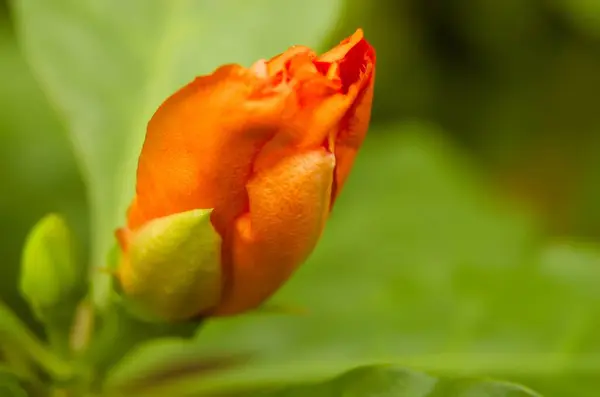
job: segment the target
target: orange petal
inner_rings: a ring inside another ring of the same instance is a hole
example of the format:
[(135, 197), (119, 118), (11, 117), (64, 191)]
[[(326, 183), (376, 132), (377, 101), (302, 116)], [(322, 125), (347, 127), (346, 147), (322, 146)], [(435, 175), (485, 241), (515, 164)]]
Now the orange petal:
[(229, 280), (225, 287), (225, 294), (221, 303), (212, 315), (230, 315), (256, 307), (277, 290), (301, 263), (305, 261), (314, 248), (320, 236), (329, 211), (329, 201), (335, 163), (334, 156), (322, 149), (312, 151), (294, 154), (284, 158), (270, 169), (258, 174), (248, 183), (249, 211), (237, 220), (233, 240), (231, 262), (226, 270)]
[(275, 134), (284, 105), (283, 96), (256, 97), (256, 89), (265, 83), (256, 74), (239, 66), (223, 66), (211, 75), (199, 78), (177, 92), (163, 103), (150, 121), (138, 166), (136, 196), (129, 210), (129, 228), (134, 229), (152, 219), (197, 208), (215, 208), (213, 216), (215, 226), (220, 233), (245, 209), (247, 199), (245, 185), (252, 171), (252, 160), (262, 145)]
[(298, 45), (289, 48), (288, 50), (281, 54), (274, 57), (267, 62), (269, 75), (273, 76), (282, 71), (286, 68), (286, 64), (292, 59), (302, 54), (312, 57), (316, 56), (314, 52), (310, 48), (303, 46)]

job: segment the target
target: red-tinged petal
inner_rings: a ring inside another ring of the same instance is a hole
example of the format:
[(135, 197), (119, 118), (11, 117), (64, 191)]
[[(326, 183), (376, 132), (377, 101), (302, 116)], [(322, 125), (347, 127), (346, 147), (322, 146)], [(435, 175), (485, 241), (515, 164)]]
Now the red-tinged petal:
[(320, 62), (332, 63), (344, 60), (349, 52), (361, 42), (364, 41), (364, 34), (362, 29), (357, 29), (354, 34), (340, 42), (337, 46), (325, 53), (319, 56), (316, 60)]
[(375, 72), (375, 52), (373, 48), (363, 37), (362, 31), (358, 30), (354, 35), (329, 52), (318, 58), (320, 62), (335, 62), (344, 92), (353, 97), (353, 102), (340, 122), (335, 140), (334, 151), (336, 158), (336, 166), (334, 188), (332, 194), (332, 202), (334, 201), (345, 183), (352, 167), (356, 155), (364, 140), (369, 126), (373, 96)]
[(374, 73), (371, 73), (368, 83), (359, 91), (358, 95), (352, 107), (346, 114), (341, 123), (335, 142), (335, 148), (334, 150), (336, 158), (335, 185), (332, 198), (333, 202), (341, 190), (347, 179), (353, 165), (356, 156), (364, 140), (369, 126), (374, 87), (373, 88)]

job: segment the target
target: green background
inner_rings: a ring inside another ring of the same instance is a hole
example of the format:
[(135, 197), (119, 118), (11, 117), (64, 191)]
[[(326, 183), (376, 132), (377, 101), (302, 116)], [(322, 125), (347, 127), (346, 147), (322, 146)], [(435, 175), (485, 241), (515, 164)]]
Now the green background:
[[(354, 365), (378, 362), (392, 363), (444, 375), (491, 376), (522, 383), (547, 395), (596, 396), (600, 387), (600, 253), (600, 43), (600, 3), (593, 0), (530, 0), (374, 1), (344, 0), (294, 2), (263, 0), (182, 1), (141, 0), (15, 0), (0, 7), (0, 251), (0, 296), (36, 329), (40, 329), (16, 291), (21, 246), (30, 227), (47, 212), (65, 213), (80, 240), (82, 263), (99, 265), (131, 195), (133, 170), (145, 123), (163, 98), (194, 77), (230, 61), (244, 64), (279, 53), (292, 44), (306, 44), (324, 50), (362, 26), (378, 57), (375, 99), (371, 131), (316, 252), (271, 302), (306, 308), (307, 315), (256, 315), (208, 322), (196, 339), (202, 351), (256, 351), (265, 368), (283, 366), (282, 378), (331, 376)], [(177, 355), (178, 345), (164, 347), (164, 355)]]

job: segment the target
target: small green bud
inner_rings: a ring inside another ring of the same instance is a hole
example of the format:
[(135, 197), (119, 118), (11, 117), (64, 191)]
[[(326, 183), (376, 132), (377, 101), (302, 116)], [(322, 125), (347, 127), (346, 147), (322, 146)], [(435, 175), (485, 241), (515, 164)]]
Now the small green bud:
[(173, 321), (189, 319), (216, 305), (221, 297), (222, 279), (220, 257), (221, 238), (213, 228), (210, 219), (211, 210), (197, 209), (152, 220), (138, 230), (131, 232), (126, 250), (123, 254), (117, 274), (125, 301), (147, 320)]
[(70, 306), (75, 304), (76, 295), (81, 292), (82, 283), (81, 270), (77, 265), (75, 255), (74, 239), (65, 221), (59, 215), (51, 214), (41, 219), (33, 228), (27, 238), (23, 252), (21, 267), (20, 288), (22, 294), (32, 307), (39, 317), (45, 317), (50, 313), (56, 311), (63, 311), (65, 305)]

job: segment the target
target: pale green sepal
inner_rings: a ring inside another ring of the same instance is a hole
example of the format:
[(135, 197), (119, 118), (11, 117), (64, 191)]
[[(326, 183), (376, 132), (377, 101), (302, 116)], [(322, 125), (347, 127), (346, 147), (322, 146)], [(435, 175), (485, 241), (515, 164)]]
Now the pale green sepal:
[(189, 319), (216, 305), (219, 301), (221, 296), (222, 277), (220, 260), (221, 238), (212, 225), (210, 219), (211, 209), (197, 209), (153, 220), (131, 234), (128, 241), (128, 246), (117, 272), (126, 305), (136, 314), (147, 320), (177, 321)]

